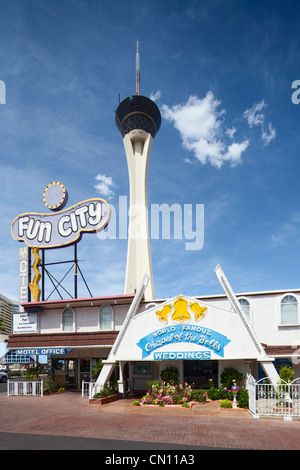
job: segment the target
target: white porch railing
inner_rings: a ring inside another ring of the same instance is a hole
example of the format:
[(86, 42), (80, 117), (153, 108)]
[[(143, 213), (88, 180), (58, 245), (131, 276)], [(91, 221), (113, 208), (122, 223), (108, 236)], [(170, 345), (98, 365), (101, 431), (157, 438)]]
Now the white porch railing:
[(82, 381), (82, 398), (89, 398), (89, 399), (93, 398), (94, 395), (100, 391), (100, 385), (96, 385), (96, 383), (92, 382), (88, 382)]
[(298, 378), (291, 382), (285, 382), (281, 379), (275, 387), (267, 377), (257, 381), (249, 374), (247, 377), (247, 381), (246, 385), (249, 395), (249, 409), (255, 419), (264, 416), (282, 417), (286, 420), (292, 420), (293, 417), (300, 417), (300, 379)]
[(43, 380), (41, 381), (12, 381), (8, 380), (7, 383), (7, 396), (38, 396), (43, 397)]

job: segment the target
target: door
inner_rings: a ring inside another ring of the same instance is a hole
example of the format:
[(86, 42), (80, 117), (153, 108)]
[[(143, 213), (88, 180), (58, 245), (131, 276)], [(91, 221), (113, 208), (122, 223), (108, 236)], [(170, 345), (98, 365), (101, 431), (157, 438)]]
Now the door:
[(76, 389), (76, 360), (74, 359), (66, 359), (65, 362), (65, 384), (67, 388), (67, 389), (72, 390)]
[(89, 359), (80, 359), (79, 365), (80, 377), (80, 388), (81, 386), (82, 381), (89, 382), (90, 382), (91, 378), (91, 360)]
[(210, 384), (209, 385), (208, 379), (213, 379), (214, 386), (217, 386), (218, 382), (218, 361), (192, 360), (185, 360), (183, 366), (184, 364), (184, 381), (190, 385), (194, 385), (194, 389), (205, 388), (209, 388)]

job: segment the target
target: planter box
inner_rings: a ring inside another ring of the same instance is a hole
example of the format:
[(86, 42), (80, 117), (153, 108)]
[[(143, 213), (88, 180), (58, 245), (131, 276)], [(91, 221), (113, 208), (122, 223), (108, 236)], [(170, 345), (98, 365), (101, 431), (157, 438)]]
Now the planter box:
[(155, 404), (149, 404), (143, 405), (143, 404), (136, 406), (138, 405), (131, 405), (131, 407), (138, 410), (142, 409), (143, 410), (147, 409), (151, 410), (158, 409), (162, 409), (167, 410), (165, 409), (172, 410), (176, 410), (180, 409), (185, 410), (191, 410), (194, 405), (194, 403), (189, 402), (190, 406), (188, 407), (182, 407), (181, 404), (175, 404), (162, 406)]
[(94, 404), (103, 405), (117, 400), (121, 398), (123, 396), (119, 393), (117, 394), (106, 397), (99, 398), (95, 398), (89, 399), (89, 404)]

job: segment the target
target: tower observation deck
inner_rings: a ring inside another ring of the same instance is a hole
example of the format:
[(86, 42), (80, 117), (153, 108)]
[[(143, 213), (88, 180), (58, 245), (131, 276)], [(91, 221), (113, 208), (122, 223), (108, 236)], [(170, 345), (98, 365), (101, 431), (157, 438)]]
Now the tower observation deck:
[(117, 126), (123, 137), (130, 132), (138, 129), (143, 130), (151, 135), (153, 139), (156, 135), (161, 125), (161, 116), (160, 111), (156, 104), (150, 98), (140, 95), (133, 95), (123, 100), (119, 105), (115, 113), (115, 118)]

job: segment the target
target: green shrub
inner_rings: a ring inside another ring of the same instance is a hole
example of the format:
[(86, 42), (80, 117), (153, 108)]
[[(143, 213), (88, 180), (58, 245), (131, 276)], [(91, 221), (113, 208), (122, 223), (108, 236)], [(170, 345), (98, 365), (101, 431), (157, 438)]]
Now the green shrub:
[(233, 384), (233, 380), (235, 380), (237, 385), (239, 386), (243, 378), (243, 374), (237, 371), (234, 367), (228, 367), (223, 370), (223, 371), (221, 375), (221, 382), (225, 388), (230, 390)]
[(226, 399), (225, 399), (220, 402), (220, 406), (223, 408), (232, 408), (232, 402), (230, 400)]
[(207, 391), (208, 398), (211, 400), (218, 400), (219, 398), (219, 389), (214, 387), (213, 385), (212, 387), (210, 387)]
[(24, 373), (24, 375), (25, 379), (29, 381), (34, 379), (36, 376), (35, 372), (35, 368), (31, 368), (27, 369)]
[(28, 369), (24, 372), (24, 375), (25, 379), (30, 381), (31, 380), (36, 379), (34, 380), (39, 380), (39, 375), (44, 372), (43, 367), (43, 366), (39, 364), (38, 363), (36, 367), (32, 367)]
[(190, 404), (187, 402), (183, 402), (181, 406), (185, 408), (190, 408)]
[(248, 390), (243, 388), (238, 391), (237, 396), (238, 406), (241, 408), (246, 408), (246, 410), (249, 406), (249, 401)]
[(207, 391), (207, 395), (210, 400), (216, 400), (227, 399), (231, 400), (234, 398), (230, 389), (229, 390), (223, 387), (218, 388), (214, 387), (212, 380), (211, 382), (211, 386)]
[(201, 389), (197, 390), (193, 389), (191, 392), (191, 397), (189, 398), (193, 401), (196, 401), (201, 403), (206, 401), (208, 397), (207, 392), (207, 390)]
[(23, 373), (18, 371), (14, 371), (6, 373), (8, 374), (8, 377), (18, 377), (23, 375)]
[(43, 393), (46, 395), (48, 394), (55, 393), (59, 390), (60, 387), (50, 378), (47, 378), (45, 382)]
[(95, 398), (101, 398), (110, 396), (114, 395), (118, 393), (118, 387), (116, 381), (111, 381), (106, 383), (106, 385), (100, 389), (101, 390), (92, 397)]
[(162, 370), (160, 374), (161, 380), (167, 383), (172, 382), (176, 384), (180, 383), (179, 382), (179, 373), (177, 368), (175, 367), (170, 366)]
[(152, 388), (153, 385), (157, 385), (160, 386), (161, 382), (162, 381), (156, 380), (150, 380), (152, 381), (147, 381), (146, 384), (147, 388)]
[(141, 406), (140, 401), (136, 400), (132, 403), (134, 407), (135, 406), (140, 406), (140, 404)]
[(93, 365), (92, 376), (94, 377), (98, 377), (102, 369), (104, 364), (103, 363), (101, 359), (100, 358), (94, 366)]
[(282, 366), (279, 372), (280, 378), (286, 382), (292, 381), (292, 378), (295, 373), (291, 367), (285, 366), (283, 368)]

